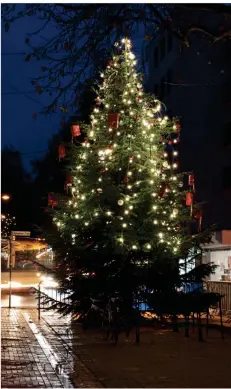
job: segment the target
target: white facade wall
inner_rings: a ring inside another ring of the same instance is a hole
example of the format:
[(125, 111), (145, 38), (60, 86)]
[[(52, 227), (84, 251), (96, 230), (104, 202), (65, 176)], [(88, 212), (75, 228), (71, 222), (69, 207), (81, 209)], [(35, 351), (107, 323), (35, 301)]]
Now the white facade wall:
[(209, 262), (213, 262), (217, 267), (215, 271), (215, 274), (211, 274), (209, 278), (210, 281), (231, 281), (231, 247), (230, 249), (218, 250), (212, 250), (205, 253), (204, 254), (203, 258), (203, 262), (207, 263)]

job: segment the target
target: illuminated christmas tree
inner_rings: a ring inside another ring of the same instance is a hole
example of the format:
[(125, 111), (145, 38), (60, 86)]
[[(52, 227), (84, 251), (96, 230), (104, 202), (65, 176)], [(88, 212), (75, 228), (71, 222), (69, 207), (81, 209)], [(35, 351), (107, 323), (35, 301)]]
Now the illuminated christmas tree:
[[(59, 238), (53, 246), (56, 253), (57, 269), (57, 276), (63, 288), (73, 291), (73, 303), (80, 300), (80, 296), (105, 297), (117, 293), (124, 299), (131, 301), (144, 287), (155, 288), (150, 279), (150, 274), (163, 264), (168, 267), (168, 277), (171, 273), (169, 288), (174, 288), (180, 283), (179, 268), (179, 260), (183, 259), (184, 266), (196, 256), (200, 247), (199, 237), (192, 238), (188, 226), (191, 219), (193, 206), (193, 190), (183, 191), (183, 175), (178, 173), (178, 159), (179, 125), (178, 120), (164, 116), (162, 104), (154, 97), (144, 93), (142, 82), (143, 78), (136, 70), (136, 59), (131, 49), (131, 41), (125, 38), (115, 48), (116, 53), (106, 68), (105, 72), (101, 74), (102, 81), (97, 90), (96, 106), (91, 116), (91, 125), (84, 124), (80, 126), (75, 123), (72, 127), (73, 145), (70, 160), (67, 187), (69, 199), (59, 202), (53, 218), (58, 228)], [(86, 135), (80, 147), (80, 130)], [(50, 205), (57, 205), (56, 200), (50, 196)]]
[(15, 217), (12, 217), (8, 214), (2, 214), (1, 217), (1, 237), (2, 239), (6, 239), (10, 237), (11, 232), (16, 224), (15, 219)]

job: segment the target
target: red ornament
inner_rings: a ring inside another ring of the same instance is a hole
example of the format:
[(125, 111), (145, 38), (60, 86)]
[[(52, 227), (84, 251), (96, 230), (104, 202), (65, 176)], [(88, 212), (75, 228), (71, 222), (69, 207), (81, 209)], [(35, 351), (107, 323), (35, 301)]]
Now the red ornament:
[(53, 192), (49, 192), (48, 195), (48, 206), (52, 207), (52, 208), (57, 206), (58, 204), (57, 198), (56, 197), (54, 193)]
[(72, 139), (73, 142), (73, 138), (81, 135), (81, 133), (79, 125), (75, 124), (71, 125), (71, 129)]
[(194, 218), (197, 219), (198, 219), (198, 232), (202, 231), (201, 230), (202, 220), (202, 209), (197, 210), (194, 214)]
[(71, 175), (67, 175), (66, 179), (66, 183), (68, 186), (72, 186), (72, 181), (73, 183), (72, 176)]
[(194, 187), (195, 182), (194, 175), (195, 174), (190, 174), (188, 177), (188, 185)]
[(96, 105), (100, 105), (101, 101), (99, 97), (97, 97), (95, 101), (96, 101)]
[(159, 197), (163, 198), (164, 196), (167, 192), (169, 188), (170, 187), (166, 184), (163, 184), (160, 189), (159, 192)]
[(193, 204), (193, 193), (191, 192), (187, 192), (186, 195), (186, 206), (192, 206)]
[(66, 179), (64, 188), (67, 192), (68, 191), (68, 187), (72, 187), (73, 180), (71, 175), (69, 173), (66, 177)]
[(124, 182), (128, 183), (129, 179), (128, 177), (124, 179)]
[(60, 159), (65, 157), (66, 155), (66, 153), (65, 146), (61, 144), (58, 146), (58, 150), (59, 160), (60, 162)]
[(173, 143), (170, 139), (168, 142), (169, 145), (173, 144)]
[(116, 113), (108, 113), (108, 124), (110, 128), (117, 129), (119, 126), (119, 122), (120, 114)]

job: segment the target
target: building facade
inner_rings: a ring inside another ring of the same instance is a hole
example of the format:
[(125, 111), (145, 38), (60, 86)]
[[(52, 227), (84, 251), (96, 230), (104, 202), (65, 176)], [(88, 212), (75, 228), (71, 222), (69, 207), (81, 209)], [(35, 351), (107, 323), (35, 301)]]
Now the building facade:
[[(217, 229), (231, 229), (231, 40), (221, 40), (215, 43), (209, 42), (209, 37), (199, 32), (191, 33), (190, 38), (190, 47), (183, 46), (180, 42), (167, 32), (160, 30), (158, 34), (146, 47), (146, 85), (149, 92), (155, 94), (166, 106), (166, 112), (171, 116), (177, 116), (181, 117), (180, 163), (181, 171), (194, 171), (196, 188), (196, 202), (207, 202), (203, 207), (204, 212), (203, 223), (205, 227), (214, 223), (218, 223)], [(220, 22), (213, 16), (209, 23), (216, 23)]]

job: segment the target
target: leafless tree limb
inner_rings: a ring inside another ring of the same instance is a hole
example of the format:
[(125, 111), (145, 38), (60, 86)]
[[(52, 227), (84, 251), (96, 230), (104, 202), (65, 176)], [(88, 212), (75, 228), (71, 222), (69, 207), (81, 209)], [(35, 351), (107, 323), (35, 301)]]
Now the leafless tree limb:
[[(29, 52), (25, 59), (26, 63), (36, 60), (41, 61), (41, 74), (31, 81), (37, 93), (48, 93), (52, 101), (47, 108), (47, 112), (53, 112), (61, 108), (65, 110), (68, 105), (76, 111), (76, 96), (81, 92), (84, 81), (91, 76), (96, 68), (103, 67), (108, 57), (108, 51), (113, 48), (115, 41), (126, 35), (132, 37), (142, 25), (145, 29), (144, 34), (149, 40), (157, 34), (159, 28), (165, 29), (183, 44), (188, 47), (190, 43), (191, 34), (196, 31), (207, 35), (211, 41), (215, 43), (231, 37), (231, 7), (224, 4), (129, 4), (100, 4), (96, 3), (92, 4), (40, 3), (42, 4), (26, 4), (19, 7), (14, 4), (2, 4), (2, 20), (7, 32), (12, 23), (18, 19), (32, 16), (41, 20), (41, 28), (26, 36)], [(210, 28), (205, 23), (198, 25), (193, 17), (199, 10), (207, 15), (214, 13), (221, 15), (228, 25), (222, 31)], [(34, 42), (34, 38), (39, 36), (50, 24), (56, 27), (57, 33), (39, 44)], [(188, 15), (186, 20), (182, 15), (185, 11)], [(180, 16), (178, 21), (177, 12)]]

